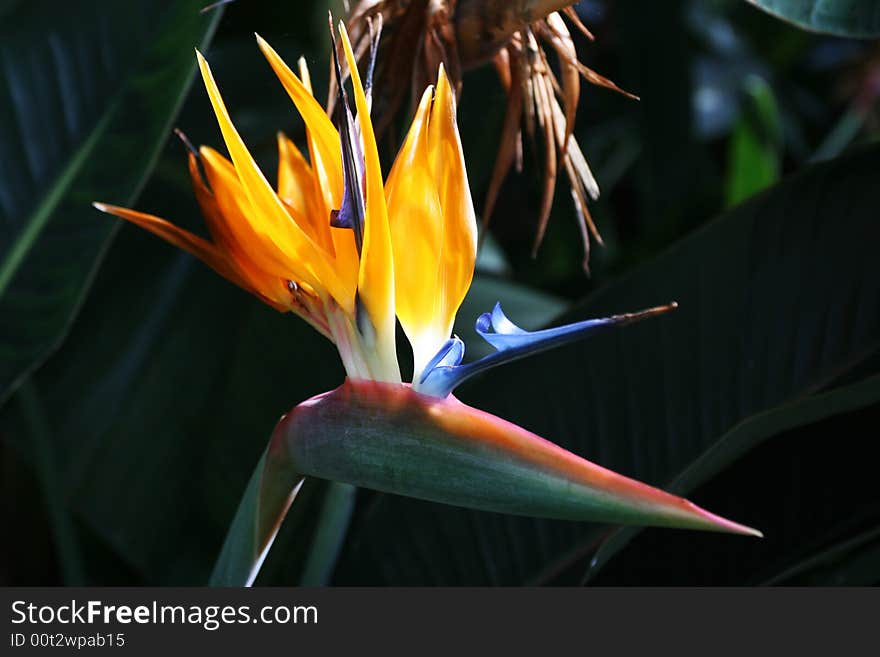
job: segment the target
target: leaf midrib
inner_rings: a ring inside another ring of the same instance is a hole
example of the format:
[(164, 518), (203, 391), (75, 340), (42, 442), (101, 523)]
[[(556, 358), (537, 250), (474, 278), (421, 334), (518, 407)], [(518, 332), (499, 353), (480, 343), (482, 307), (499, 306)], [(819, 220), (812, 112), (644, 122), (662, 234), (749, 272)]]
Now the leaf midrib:
[(119, 105), (125, 86), (115, 94), (112, 101), (87, 137), (80, 145), (63, 170), (56, 178), (44, 199), (24, 223), (24, 229), (13, 243), (0, 267), (0, 297), (4, 294), (15, 274), (65, 195), (74, 179), (88, 159), (110, 122)]

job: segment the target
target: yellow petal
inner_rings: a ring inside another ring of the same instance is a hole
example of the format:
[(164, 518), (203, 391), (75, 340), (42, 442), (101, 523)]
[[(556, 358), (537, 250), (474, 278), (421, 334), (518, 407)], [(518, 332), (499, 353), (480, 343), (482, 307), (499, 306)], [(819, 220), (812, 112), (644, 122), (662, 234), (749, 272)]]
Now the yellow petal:
[(253, 159), (233, 125), (207, 63), (201, 54), (197, 53), (202, 76), (238, 176), (250, 202), (251, 210), (247, 217), (256, 233), (274, 243), (286, 258), (291, 271), (290, 279), (302, 280), (318, 291), (325, 290), (348, 312), (353, 312), (354, 291), (343, 283), (336, 274), (327, 255), (289, 214)]
[(257, 34), (258, 45), (304, 120), (313, 175), (315, 206), (313, 210), (313, 222), (323, 221), (332, 241), (332, 252), (335, 258), (335, 268), (340, 278), (354, 289), (356, 285), (358, 268), (358, 256), (352, 230), (329, 228), (330, 212), (340, 207), (342, 195), (342, 164), (339, 137), (335, 127), (320, 104), (313, 97), (306, 60), (300, 59), (300, 70), (301, 78), (296, 76), (271, 46)]
[(353, 288), (358, 274), (358, 255), (352, 230), (332, 228), (330, 224), (330, 209), (325, 201), (319, 179), (293, 142), (279, 132), (278, 138), (279, 148), (279, 195), (297, 217), (305, 217), (316, 237), (316, 241), (333, 256), (337, 273), (344, 281), (350, 281)]
[(367, 103), (352, 49), (344, 24), (340, 23), (339, 27), (343, 46), (351, 77), (361, 134), (365, 167), (365, 223), (358, 284), (358, 294), (366, 309), (377, 335), (377, 349), (383, 362), (392, 363), (397, 367), (394, 339), (395, 327), (393, 261), (387, 211), (381, 170), (376, 143)]
[(443, 320), (451, 323), (471, 284), (476, 260), (477, 242), (477, 232), (476, 219), (468, 181), (464, 157), (456, 121), (456, 109), (454, 92), (441, 64), (429, 128), (429, 152), (437, 191), (443, 215), (444, 233), (439, 291), (443, 299)]
[(304, 219), (308, 224), (316, 242), (333, 254), (334, 250), (330, 234), (328, 217), (318, 210), (315, 198), (316, 189), (313, 171), (295, 144), (279, 131), (277, 138), (279, 159), (278, 170), (278, 195), (295, 217)]
[[(318, 188), (325, 203), (325, 211), (328, 222), (330, 211), (339, 207), (342, 193), (342, 163), (338, 133), (329, 117), (313, 96), (309, 85), (300, 80), (267, 42), (257, 35), (258, 45), (304, 120), (308, 134), (311, 164), (319, 182)], [(307, 76), (307, 69), (303, 68), (302, 75)]]
[(313, 174), (309, 165), (294, 143), (283, 134), (278, 132), (277, 139), (279, 159), (278, 170), (278, 195), (297, 215), (307, 217), (309, 208), (312, 204), (313, 186)]
[(450, 335), (452, 322), (443, 309), (444, 299), (437, 292), (441, 271), (444, 220), (429, 156), (429, 124), (433, 89), (428, 87), (422, 98), (406, 139), (396, 159), (385, 185), (394, 260), (395, 298), (397, 315), (413, 349), (414, 359), (414, 381), (419, 378), (424, 367)]
[(454, 95), (441, 65), (432, 106), (429, 91), (424, 95), (406, 141), (390, 174), (386, 188), (393, 243), (398, 316), (413, 348), (415, 369), (414, 380), (420, 376), (422, 369), (449, 337), (456, 313), (471, 283), (476, 256), (476, 223), (457, 126)]

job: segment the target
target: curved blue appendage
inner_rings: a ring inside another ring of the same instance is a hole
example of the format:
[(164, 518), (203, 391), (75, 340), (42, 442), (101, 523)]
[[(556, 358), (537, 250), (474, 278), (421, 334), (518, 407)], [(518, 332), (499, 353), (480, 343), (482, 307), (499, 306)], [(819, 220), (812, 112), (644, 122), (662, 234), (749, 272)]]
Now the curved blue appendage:
[[(597, 329), (631, 321), (639, 314), (617, 315), (605, 318), (587, 320), (554, 328), (529, 332), (522, 329), (509, 320), (503, 312), (500, 303), (496, 303), (491, 313), (484, 313), (476, 320), (475, 331), (499, 352), (507, 352), (504, 362), (543, 351), (587, 336)], [(495, 353), (484, 358), (494, 358)]]
[(444, 397), (465, 380), (487, 369), (587, 337), (607, 328), (620, 326), (666, 312), (678, 306), (674, 303), (653, 308), (644, 311), (588, 320), (553, 328), (536, 331), (525, 331), (509, 320), (503, 312), (500, 304), (496, 304), (492, 312), (480, 315), (476, 322), (475, 329), (496, 351), (472, 363), (461, 364), (465, 347), (458, 338), (448, 341), (425, 370), (418, 387), (422, 393)]

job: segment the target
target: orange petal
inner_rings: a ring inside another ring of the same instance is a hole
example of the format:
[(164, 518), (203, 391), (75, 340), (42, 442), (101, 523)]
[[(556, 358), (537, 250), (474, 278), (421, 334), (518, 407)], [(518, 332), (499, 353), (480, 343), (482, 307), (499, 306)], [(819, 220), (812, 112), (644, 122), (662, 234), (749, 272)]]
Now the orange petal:
[(225, 141), (240, 180), (250, 202), (251, 212), (247, 215), (247, 219), (256, 232), (276, 245), (286, 259), (291, 272), (290, 279), (302, 280), (318, 291), (325, 290), (348, 312), (353, 312), (354, 290), (338, 278), (327, 255), (289, 214), (253, 159), (233, 125), (207, 63), (201, 54), (197, 53), (201, 73)]
[(333, 255), (334, 249), (330, 234), (328, 217), (318, 207), (315, 198), (317, 192), (314, 172), (295, 144), (283, 134), (279, 132), (277, 137), (279, 161), (278, 170), (278, 195), (295, 217), (301, 218), (307, 222), (316, 242)]
[(315, 201), (311, 221), (315, 223), (322, 221), (331, 238), (336, 270), (340, 278), (355, 289), (358, 269), (358, 255), (351, 230), (329, 228), (330, 212), (340, 207), (343, 187), (342, 178), (342, 166), (339, 136), (332, 122), (318, 102), (313, 97), (308, 69), (304, 59), (300, 60), (300, 77), (296, 76), (269, 44), (257, 35), (258, 45), (284, 87), (305, 122), (311, 166)]
[[(343, 188), (341, 165), (341, 148), (338, 134), (331, 123), (337, 146), (328, 154), (323, 147), (324, 139), (317, 140), (306, 123), (306, 132), (310, 156), (315, 173), (314, 180), (317, 199), (324, 204), (316, 203), (320, 217), (328, 228), (332, 239), (336, 260), (337, 269), (345, 280), (356, 280), (358, 275), (359, 259), (353, 231), (346, 229), (337, 229), (329, 225), (330, 212), (340, 208)], [(309, 71), (305, 59), (301, 57), (298, 61), (303, 88), (313, 97)]]
[(358, 256), (352, 230), (331, 228), (329, 217), (330, 212), (322, 196), (321, 186), (316, 175), (294, 143), (280, 132), (278, 136), (279, 152), (279, 194), (295, 215), (305, 217), (318, 241), (334, 258), (335, 267), (342, 280), (355, 281), (358, 273)]
[(288, 256), (249, 217), (255, 215), (246, 192), (242, 186), (233, 164), (217, 151), (208, 147), (201, 147), (200, 152), (201, 159), (222, 219), (222, 227), (216, 226), (212, 229), (228, 232), (230, 239), (236, 242), (260, 268), (283, 279), (295, 279)]
[(301, 66), (305, 79), (301, 81), (267, 42), (257, 35), (258, 45), (278, 78), (281, 82), (306, 124), (312, 169), (318, 177), (320, 194), (324, 200), (326, 217), (329, 222), (329, 212), (339, 207), (342, 191), (342, 164), (338, 134), (332, 122), (318, 102), (313, 97), (308, 79), (307, 67)]
[(252, 258), (249, 250), (242, 246), (231, 229), (213, 193), (206, 185), (199, 170), (196, 156), (190, 153), (188, 160), (190, 174), (196, 198), (215, 245), (227, 254), (227, 258), (254, 292), (270, 305), (280, 310), (291, 310), (291, 297), (285, 280), (262, 269)]
[[(220, 248), (206, 240), (174, 225), (161, 218), (122, 207), (100, 203), (93, 203), (94, 207), (103, 212), (114, 215), (133, 223), (198, 258), (222, 276), (251, 293), (263, 297), (239, 272), (230, 259)], [(270, 304), (282, 311), (288, 309), (273, 302)]]
[(278, 152), (279, 158), (277, 187), (279, 196), (293, 211), (298, 216), (310, 218), (309, 211), (313, 204), (313, 173), (308, 163), (294, 143), (282, 133), (278, 132), (277, 136)]
[[(331, 237), (335, 259), (336, 269), (344, 281), (357, 281), (360, 257), (357, 251), (353, 230), (330, 227), (331, 210), (340, 209), (343, 189), (341, 165), (341, 145), (335, 127), (331, 124), (337, 147), (328, 154), (321, 145), (325, 139), (317, 140), (306, 123), (306, 133), (310, 157), (313, 164), (315, 196), (316, 200), (315, 209), (319, 220), (323, 221)], [(305, 59), (301, 57), (298, 61), (303, 88), (313, 96), (309, 70)]]

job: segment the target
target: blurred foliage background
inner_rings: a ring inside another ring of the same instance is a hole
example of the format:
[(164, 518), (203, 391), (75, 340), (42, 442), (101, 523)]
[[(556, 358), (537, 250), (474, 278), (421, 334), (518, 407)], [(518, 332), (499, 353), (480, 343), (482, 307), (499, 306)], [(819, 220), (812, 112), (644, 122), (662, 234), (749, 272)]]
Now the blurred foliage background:
[[(576, 132), (603, 191), (591, 209), (607, 244), (594, 248), (588, 277), (568, 193), (561, 181), (545, 240), (536, 258), (529, 257), (540, 200), (540, 168), (527, 144), (523, 172), (507, 178), (456, 331), (478, 352), (471, 321), (500, 298), (509, 316), (529, 329), (554, 321), (627, 311), (676, 299), (682, 307), (673, 315), (495, 371), (461, 389), (462, 400), (510, 419), (606, 467), (680, 493), (715, 511), (764, 530), (764, 541), (664, 530), (634, 530), (481, 513), (364, 491), (328, 496), (325, 482), (306, 482), (257, 583), (410, 584), (874, 584), (880, 581), (880, 506), (872, 448), (880, 419), (880, 227), (878, 223), (880, 51), (874, 1), (843, 2), (852, 21), (827, 25), (837, 36), (806, 31), (739, 0), (585, 0), (576, 7), (597, 41), (575, 38), (583, 61), (642, 98), (639, 103), (597, 87), (582, 92)], [(200, 232), (201, 220), (189, 187), (183, 146), (169, 134), (176, 125), (195, 143), (222, 144), (205, 92), (194, 80), (194, 45), (205, 51), (239, 130), (268, 173), (274, 171), (277, 129), (303, 143), (303, 126), (252, 39), (258, 31), (290, 62), (306, 56), (319, 99), (326, 93), (328, 3), (239, 0), (218, 11), (199, 13), (206, 1), (4, 1), (0, 3), (0, 493), (5, 533), (0, 584), (204, 584), (251, 471), (278, 417), (297, 402), (338, 385), (344, 373), (332, 346), (292, 316), (280, 316), (163, 242), (91, 210), (93, 199), (132, 206)], [(492, 69), (468, 72), (458, 114), (478, 214), (494, 159), (506, 99)], [(778, 12), (810, 3), (764, 2)], [(333, 526), (348, 528), (343, 541), (334, 539)]]

